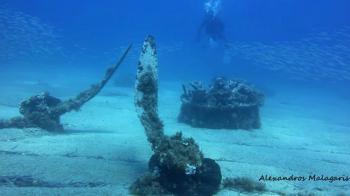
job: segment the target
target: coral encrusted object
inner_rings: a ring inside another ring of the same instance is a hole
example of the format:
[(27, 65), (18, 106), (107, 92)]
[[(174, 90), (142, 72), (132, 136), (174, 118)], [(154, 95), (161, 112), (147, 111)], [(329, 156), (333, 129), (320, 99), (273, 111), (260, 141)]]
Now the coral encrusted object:
[(263, 105), (264, 99), (264, 95), (256, 89), (241, 81), (226, 79), (222, 77), (215, 78), (210, 86), (206, 88), (201, 82), (191, 82), (188, 86), (183, 85), (183, 93), (181, 96), (181, 101), (182, 103), (179, 116), (178, 117), (178, 121), (196, 127), (218, 129), (257, 129), (261, 127), (259, 108)]
[(158, 64), (155, 41), (152, 36), (148, 36), (144, 42), (138, 66), (137, 74), (135, 104), (141, 123), (145, 130), (147, 138), (151, 145), (153, 152), (154, 152), (149, 161), (148, 168), (148, 172), (139, 178), (131, 185), (130, 190), (131, 194), (138, 195), (174, 195), (209, 196), (214, 194), (219, 189), (222, 177), (220, 167), (214, 160), (204, 157), (197, 144), (192, 138), (185, 138), (180, 132), (171, 137), (164, 134), (163, 124), (158, 115), (158, 83), (157, 68)]
[(118, 68), (122, 63), (126, 57), (131, 48), (131, 44), (129, 46), (115, 65), (107, 69), (103, 78), (97, 83), (93, 85), (87, 90), (83, 91), (74, 98), (63, 101), (57, 98), (50, 95), (46, 92), (31, 97), (21, 103), (19, 108), (21, 116), (16, 117), (9, 119), (0, 119), (0, 129), (9, 128), (40, 128), (49, 131), (62, 131), (63, 127), (60, 121), (60, 117), (64, 114), (73, 110), (78, 110), (86, 103), (96, 96), (100, 92), (110, 79)]

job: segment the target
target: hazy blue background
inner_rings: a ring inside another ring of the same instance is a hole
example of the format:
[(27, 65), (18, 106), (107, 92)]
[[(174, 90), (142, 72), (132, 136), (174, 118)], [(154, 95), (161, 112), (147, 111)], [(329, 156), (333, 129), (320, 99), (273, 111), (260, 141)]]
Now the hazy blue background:
[[(5, 5), (37, 17), (46, 22), (54, 25), (64, 37), (66, 41), (83, 42), (103, 47), (116, 40), (141, 39), (146, 33), (153, 33), (160, 41), (175, 40), (191, 41), (196, 30), (204, 14), (204, 0), (192, 0), (164, 1), (160, 0), (146, 1), (139, 0), (117, 1), (108, 0), (94, 1), (90, 0), (84, 1), (73, 1), (66, 0), (56, 1), (34, 0), (29, 1), (17, 0), (3, 1)], [(234, 40), (288, 40), (302, 37), (316, 29), (320, 30), (331, 29), (350, 24), (350, 2), (346, 0), (331, 1), (331, 0), (308, 1), (302, 0), (268, 0), (264, 1), (256, 0), (223, 0), (223, 8), (219, 14), (227, 25), (227, 29)]]
[[(287, 80), (293, 78), (288, 71), (284, 72), (283, 69), (273, 72), (246, 59), (240, 59), (239, 55), (227, 62), (223, 62), (225, 52), (223, 48), (209, 48), (195, 42), (198, 28), (205, 14), (202, 0), (180, 0), (174, 1), (154, 0), (150, 1), (142, 0), (132, 0), (122, 1), (118, 0), (82, 1), (58, 0), (54, 1), (38, 0), (0, 0), (0, 9), (24, 13), (35, 18), (40, 23), (50, 26), (53, 39), (48, 50), (53, 50), (49, 55), (39, 51), (37, 56), (31, 53), (28, 48), (22, 46), (9, 51), (14, 57), (5, 60), (0, 58), (2, 71), (21, 70), (36, 73), (45, 72), (50, 80), (59, 75), (72, 78), (78, 72), (80, 77), (85, 75), (84, 81), (90, 83), (97, 79), (90, 76), (100, 76), (106, 66), (114, 62), (124, 48), (130, 43), (134, 43), (133, 53), (119, 71), (119, 74), (129, 75), (134, 73), (141, 42), (147, 34), (155, 35), (159, 46), (160, 70), (162, 80), (169, 80), (184, 81), (192, 79), (208, 79), (216, 75), (225, 75), (229, 77), (238, 77), (259, 83), (268, 81), (276, 83), (274, 79), (282, 79)], [(227, 38), (232, 44), (260, 42), (267, 44), (278, 42), (291, 42), (300, 40), (321, 32), (334, 32), (346, 26), (350, 26), (350, 1), (346, 0), (263, 0), (222, 0), (223, 5), (218, 17), (225, 21)], [(28, 34), (27, 40), (31, 35), (35, 39), (46, 39), (42, 32), (38, 37), (36, 33)], [(304, 85), (309, 84), (308, 80), (314, 73), (305, 76)], [(5, 44), (1, 44), (0, 38), (0, 50), (9, 49)], [(341, 80), (337, 85), (347, 85), (348, 81)], [(16, 41), (8, 42), (15, 46), (23, 37)], [(22, 51), (28, 55), (18, 55), (17, 52)], [(317, 83), (329, 83), (331, 79), (326, 80)], [(263, 54), (264, 50), (258, 48), (259, 52)], [(348, 54), (337, 54), (340, 56)]]

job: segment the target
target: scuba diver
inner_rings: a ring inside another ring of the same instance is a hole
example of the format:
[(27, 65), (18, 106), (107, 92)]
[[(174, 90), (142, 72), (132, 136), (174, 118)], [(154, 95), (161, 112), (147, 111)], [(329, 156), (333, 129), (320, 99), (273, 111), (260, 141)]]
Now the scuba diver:
[(224, 24), (220, 18), (216, 17), (221, 5), (221, 1), (219, 0), (209, 0), (209, 1), (205, 3), (205, 6), (206, 14), (203, 21), (200, 26), (198, 30), (198, 38), (197, 36), (198, 42), (202, 40), (204, 36), (211, 46), (216, 45), (219, 43), (226, 43), (226, 38), (224, 34), (224, 28), (225, 28)]
[(200, 44), (204, 44), (204, 46), (210, 46), (208, 47), (203, 47), (207, 49), (201, 51), (206, 53), (212, 60), (214, 65), (219, 61), (225, 64), (231, 64), (231, 55), (230, 51), (231, 46), (225, 35), (225, 26), (223, 22), (217, 15), (220, 9), (221, 5), (221, 0), (207, 0), (204, 6), (206, 13), (202, 23), (199, 27), (197, 36), (197, 40)]

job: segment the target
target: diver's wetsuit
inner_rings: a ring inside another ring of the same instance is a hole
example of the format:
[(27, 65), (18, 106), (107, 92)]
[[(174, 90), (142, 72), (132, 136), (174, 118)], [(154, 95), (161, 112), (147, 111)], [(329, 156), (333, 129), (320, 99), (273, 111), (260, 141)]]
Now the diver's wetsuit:
[(224, 23), (217, 17), (213, 15), (215, 14), (209, 13), (208, 13), (205, 18), (200, 27), (199, 30), (198, 35), (199, 33), (199, 39), (200, 41), (203, 32), (211, 39), (215, 42), (225, 42), (226, 40), (225, 36), (224, 35)]

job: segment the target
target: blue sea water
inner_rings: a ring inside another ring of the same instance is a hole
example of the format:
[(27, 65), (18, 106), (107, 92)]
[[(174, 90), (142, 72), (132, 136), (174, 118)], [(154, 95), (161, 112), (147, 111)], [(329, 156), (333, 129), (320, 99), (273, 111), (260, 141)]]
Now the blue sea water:
[[(118, 110), (119, 113), (127, 112), (126, 118), (133, 114), (133, 88), (140, 48), (145, 37), (150, 34), (156, 38), (158, 48), (160, 87), (160, 112), (170, 129), (188, 129), (188, 135), (198, 139), (210, 155), (218, 159), (225, 155), (228, 160), (233, 159), (238, 155), (223, 152), (216, 154), (210, 147), (210, 138), (231, 138), (236, 143), (231, 146), (245, 151), (237, 146), (237, 142), (246, 142), (253, 146), (266, 145), (272, 148), (286, 147), (288, 150), (271, 155), (264, 161), (254, 158), (261, 149), (248, 149), (242, 165), (230, 165), (226, 162), (219, 163), (226, 176), (243, 175), (251, 175), (254, 179), (262, 173), (274, 173), (262, 166), (270, 165), (283, 169), (276, 174), (290, 175), (294, 172), (303, 175), (323, 171), (328, 167), (325, 175), (350, 175), (350, 157), (349, 153), (350, 117), (350, 0), (322, 0), (314, 1), (292, 0), (222, 0), (216, 16), (223, 22), (225, 39), (213, 43), (205, 33), (198, 34), (201, 25), (207, 14), (204, 0), (153, 1), (137, 0), (122, 1), (118, 0), (82, 1), (0, 0), (0, 105), (4, 106), (0, 114), (1, 119), (16, 115), (16, 106), (19, 101), (37, 92), (48, 91), (62, 98), (73, 97), (78, 92), (99, 80), (107, 67), (115, 62), (129, 44), (133, 44), (132, 51), (105, 90), (109, 92), (118, 87), (118, 93), (131, 96), (111, 105), (92, 106), (86, 110), (91, 114), (105, 112), (103, 108), (122, 108), (125, 104), (130, 107)], [(175, 121), (180, 103), (181, 84), (196, 80), (200, 80), (207, 84), (216, 76), (244, 80), (260, 89), (266, 96), (261, 116), (263, 128), (250, 133), (229, 130), (219, 131), (192, 129)], [(331, 183), (315, 184), (309, 182), (295, 187), (322, 195), (345, 192), (350, 190), (350, 181), (342, 184)], [(31, 152), (19, 139), (8, 140), (2, 135), (0, 151), (6, 151), (18, 145), (22, 151)], [(1, 154), (0, 177), (10, 174), (1, 172), (8, 169), (7, 158), (13, 160)], [(101, 179), (93, 174), (81, 175), (81, 182), (84, 177), (116, 185), (115, 180)], [(129, 132), (129, 128), (117, 119), (115, 123), (121, 123), (122, 130), (115, 125), (105, 128)], [(76, 125), (78, 130), (92, 130), (93, 119), (90, 123)], [(5, 194), (21, 193), (16, 189), (10, 190), (0, 184), (0, 190)], [(296, 158), (278, 162), (279, 157), (290, 153)], [(39, 176), (46, 176), (55, 169), (47, 166)], [(245, 164), (252, 164), (258, 162), (256, 167), (252, 167), (255, 173), (249, 173)], [(75, 121), (66, 120), (71, 124), (79, 121), (79, 116), (71, 116)], [(147, 158), (142, 154), (140, 159), (146, 164)], [(38, 152), (55, 156), (55, 149), (48, 153)], [(116, 111), (106, 109), (112, 117)], [(294, 163), (306, 161), (304, 167)], [(22, 175), (30, 175), (30, 171), (24, 170)], [(29, 143), (40, 143), (33, 138)], [(295, 152), (290, 149), (308, 149)], [(241, 168), (231, 172), (227, 172), (235, 167)], [(52, 135), (50, 142), (57, 142)], [(270, 148), (265, 153), (274, 153)], [(103, 122), (109, 125), (114, 122)], [(122, 184), (129, 183), (126, 179)], [(74, 124), (69, 128), (74, 130)], [(281, 186), (275, 186), (282, 191)], [(117, 146), (112, 149), (118, 151)]]

